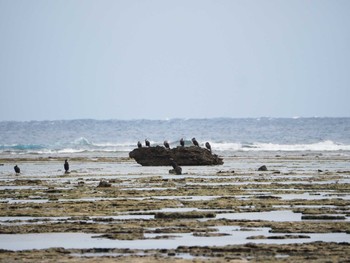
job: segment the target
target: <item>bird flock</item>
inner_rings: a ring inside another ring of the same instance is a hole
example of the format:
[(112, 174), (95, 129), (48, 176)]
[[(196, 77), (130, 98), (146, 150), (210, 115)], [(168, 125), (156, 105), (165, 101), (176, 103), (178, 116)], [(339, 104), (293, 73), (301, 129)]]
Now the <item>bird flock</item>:
[[(196, 138), (192, 138), (191, 141), (194, 146), (200, 147), (200, 146)], [(170, 149), (170, 145), (168, 141), (166, 139), (163, 144), (166, 149)], [(212, 151), (211, 146), (209, 142), (207, 142), (206, 141), (205, 146), (210, 152)], [(181, 138), (179, 142), (181, 147), (185, 147), (185, 142), (183, 138)], [(150, 142), (148, 139), (145, 139), (145, 146), (147, 147), (151, 147)], [(143, 147), (141, 142), (139, 140), (137, 144), (138, 148), (142, 148)]]

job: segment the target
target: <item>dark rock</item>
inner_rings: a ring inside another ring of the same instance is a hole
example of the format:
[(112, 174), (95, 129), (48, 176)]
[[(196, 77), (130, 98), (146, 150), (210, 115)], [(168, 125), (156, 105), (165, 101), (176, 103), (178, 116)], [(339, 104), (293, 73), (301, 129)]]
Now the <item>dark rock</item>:
[(266, 166), (264, 165), (260, 167), (259, 166), (258, 171), (267, 171), (268, 170)]
[(170, 149), (165, 148), (160, 146), (150, 147), (137, 148), (130, 152), (129, 155), (130, 158), (134, 158), (136, 162), (144, 166), (172, 166), (171, 157), (179, 166), (194, 165), (219, 165), (223, 164), (223, 160), (221, 158), (204, 148), (194, 146), (186, 147), (178, 147)]
[(111, 187), (111, 184), (109, 182), (105, 181), (100, 181), (99, 185), (96, 187)]
[(187, 212), (161, 212), (155, 213), (155, 218), (158, 219), (158, 218), (165, 219), (185, 219), (192, 218), (190, 219), (203, 218), (215, 218), (216, 216), (217, 215), (213, 212), (199, 211), (191, 211)]

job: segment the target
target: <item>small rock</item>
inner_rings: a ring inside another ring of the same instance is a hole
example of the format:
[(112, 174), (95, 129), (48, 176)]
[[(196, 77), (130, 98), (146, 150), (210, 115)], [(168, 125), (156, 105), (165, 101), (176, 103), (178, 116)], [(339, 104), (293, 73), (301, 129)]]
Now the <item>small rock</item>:
[(258, 171), (267, 171), (268, 170), (266, 166), (264, 165), (260, 167), (259, 166)]
[(99, 185), (96, 187), (111, 187), (111, 184), (109, 182), (105, 181), (100, 181)]

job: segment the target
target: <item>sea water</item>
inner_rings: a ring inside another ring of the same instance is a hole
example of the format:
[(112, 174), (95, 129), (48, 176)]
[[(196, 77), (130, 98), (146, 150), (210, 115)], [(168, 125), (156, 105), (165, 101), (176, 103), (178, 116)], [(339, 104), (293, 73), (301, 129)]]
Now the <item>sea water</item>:
[(350, 118), (250, 118), (244, 119), (222, 118), (212, 119), (181, 119), (159, 120), (89, 120), (29, 121), (24, 122), (4, 121), (0, 122), (0, 156), (18, 154), (71, 154), (92, 152), (97, 153), (119, 153), (123, 156), (136, 147), (138, 140), (143, 144), (146, 137), (154, 145), (163, 145), (164, 140), (169, 141), (171, 147), (178, 147), (180, 138), (184, 138), (186, 145), (191, 145), (191, 140), (194, 136), (203, 148), (206, 141), (210, 143), (213, 150), (220, 155), (231, 155), (237, 152), (296, 151), (341, 152), (347, 155), (350, 151)]

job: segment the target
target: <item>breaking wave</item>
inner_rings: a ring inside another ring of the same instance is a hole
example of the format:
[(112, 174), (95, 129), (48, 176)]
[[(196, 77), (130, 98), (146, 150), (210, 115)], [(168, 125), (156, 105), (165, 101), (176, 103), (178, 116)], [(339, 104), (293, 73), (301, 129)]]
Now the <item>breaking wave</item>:
[(350, 151), (350, 145), (339, 144), (332, 141), (327, 140), (322, 142), (307, 144), (287, 144), (265, 143), (212, 143), (212, 148), (221, 151)]
[[(31, 144), (22, 144), (0, 145), (0, 152), (9, 153), (31, 153), (35, 154), (66, 153), (97, 152), (128, 152), (136, 148), (136, 142), (125, 142), (117, 143), (119, 142), (94, 143), (83, 137), (79, 138), (67, 143), (56, 143), (53, 145)], [(320, 142), (307, 144), (289, 144), (267, 143), (263, 143), (255, 142), (257, 143), (215, 142), (209, 141), (214, 152), (229, 152), (242, 151), (246, 152), (253, 151), (350, 151), (350, 145), (336, 143), (332, 141), (329, 140)], [(162, 143), (153, 142), (152, 145), (162, 145)], [(177, 147), (177, 143), (171, 143), (171, 147)]]

